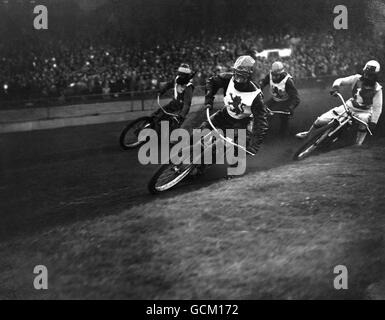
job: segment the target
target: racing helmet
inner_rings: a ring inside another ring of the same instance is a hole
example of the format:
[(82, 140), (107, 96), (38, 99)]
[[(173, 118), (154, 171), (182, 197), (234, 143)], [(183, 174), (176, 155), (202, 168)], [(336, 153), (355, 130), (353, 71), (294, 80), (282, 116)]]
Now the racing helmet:
[(285, 69), (283, 63), (279, 61), (277, 61), (272, 64), (271, 73), (273, 82), (278, 82), (282, 80), (283, 75), (285, 71)]
[(179, 84), (184, 85), (185, 85), (191, 80), (193, 71), (187, 63), (183, 63), (178, 67), (177, 72), (176, 82)]
[(190, 75), (192, 74), (192, 70), (188, 64), (186, 63), (182, 63), (178, 68), (177, 73), (178, 71), (178, 75)]
[(369, 60), (365, 65), (363, 69), (363, 78), (371, 81), (375, 81), (377, 80), (377, 76), (381, 70), (380, 63), (375, 60)]
[(255, 60), (250, 56), (246, 55), (239, 57), (234, 64), (232, 68), (235, 82), (244, 83), (251, 79), (254, 69)]

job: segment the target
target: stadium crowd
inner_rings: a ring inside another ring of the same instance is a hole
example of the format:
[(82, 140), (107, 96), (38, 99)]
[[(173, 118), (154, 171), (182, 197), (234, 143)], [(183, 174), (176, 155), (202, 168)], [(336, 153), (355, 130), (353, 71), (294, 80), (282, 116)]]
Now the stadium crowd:
[[(111, 94), (130, 91), (156, 90), (162, 82), (172, 77), (176, 66), (181, 62), (189, 63), (197, 73), (195, 77), (197, 84), (202, 84), (209, 74), (228, 70), (237, 56), (247, 53), (254, 53), (263, 49), (291, 47), (293, 51), (291, 56), (283, 59), (288, 71), (296, 78), (318, 77), (325, 75), (342, 75), (358, 71), (363, 61), (373, 58), (380, 60), (384, 48), (365, 34), (348, 35), (344, 33), (299, 33), (276, 35), (261, 35), (255, 30), (247, 29), (232, 33), (212, 34), (201, 33), (197, 36), (145, 46), (130, 45), (117, 34), (91, 42), (86, 39), (75, 37), (68, 40), (21, 41), (20, 45), (13, 44), (11, 48), (7, 48), (3, 43), (0, 47), (0, 68), (1, 100), (30, 99), (44, 97), (57, 97), (74, 94)], [(261, 76), (269, 71), (272, 61), (277, 57), (257, 58), (257, 69)]]

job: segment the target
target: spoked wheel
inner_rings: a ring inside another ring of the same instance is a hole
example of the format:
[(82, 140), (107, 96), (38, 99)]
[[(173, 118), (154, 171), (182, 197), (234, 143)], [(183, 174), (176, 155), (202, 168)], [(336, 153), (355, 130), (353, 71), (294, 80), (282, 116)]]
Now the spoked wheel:
[(307, 140), (294, 155), (293, 159), (298, 161), (306, 158), (311, 155), (314, 151), (319, 150), (321, 146), (326, 146), (329, 142), (333, 142), (333, 137), (329, 137), (329, 135), (332, 131), (336, 129), (336, 125), (335, 123), (331, 123), (326, 126), (322, 128)]
[(125, 127), (120, 136), (119, 141), (120, 145), (123, 150), (127, 150), (135, 148), (140, 146), (146, 142), (144, 141), (138, 141), (138, 136), (141, 130), (147, 128), (151, 128), (153, 124), (152, 119), (151, 117), (142, 117), (132, 122)]
[[(156, 172), (148, 184), (148, 189), (150, 193), (155, 194), (166, 191), (172, 188), (178, 184), (192, 173), (193, 175), (199, 171), (197, 168), (202, 166), (199, 163), (198, 159), (202, 157), (202, 153), (194, 154), (194, 145), (191, 145), (177, 154), (170, 156), (170, 163), (162, 165)], [(180, 155), (188, 155), (189, 159), (183, 158), (180, 164), (176, 164), (176, 157), (181, 160)], [(201, 143), (198, 147), (202, 148)]]
[(175, 186), (188, 176), (193, 169), (197, 165), (191, 164), (181, 164), (177, 165), (173, 164), (163, 164), (155, 174), (150, 181), (148, 185), (148, 189), (152, 194), (156, 194), (170, 189)]

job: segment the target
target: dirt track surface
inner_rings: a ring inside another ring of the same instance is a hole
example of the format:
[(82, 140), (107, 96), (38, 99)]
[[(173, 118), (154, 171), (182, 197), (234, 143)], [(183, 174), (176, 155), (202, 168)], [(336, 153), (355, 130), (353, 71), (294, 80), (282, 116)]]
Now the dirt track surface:
[[(119, 135), (126, 122), (109, 124), (86, 126), (52, 130), (45, 130), (26, 133), (16, 133), (0, 135), (1, 150), (7, 150), (1, 155), (0, 188), (1, 199), (0, 206), (2, 221), (0, 228), (0, 240), (17, 235), (38, 232), (48, 227), (104, 215), (110, 215), (135, 205), (148, 202), (155, 198), (147, 192), (147, 184), (158, 165), (143, 166), (138, 162), (137, 150), (123, 152), (119, 149), (118, 142)], [(275, 127), (271, 132), (258, 157), (248, 163), (248, 172), (268, 169), (289, 161), (298, 143), (294, 138), (281, 140), (274, 138)], [(199, 181), (198, 185), (207, 185), (224, 178), (226, 174), (226, 167), (218, 166), (213, 168)], [(198, 127), (204, 118), (204, 113), (191, 114), (186, 124), (187, 128)], [(182, 187), (166, 195), (182, 193), (187, 191)], [(186, 190), (196, 188), (197, 184), (188, 186)]]
[[(225, 167), (212, 168), (203, 179), (186, 184), (157, 198), (147, 194), (146, 184), (156, 168), (140, 166), (135, 151), (121, 152), (117, 147), (117, 138), (124, 124), (111, 124), (16, 134), (0, 135), (2, 149), (0, 179), (1, 211), (0, 240), (0, 298), (55, 298), (226, 299), (381, 298), (385, 292), (384, 217), (385, 139), (369, 140), (366, 146), (360, 149), (350, 147), (313, 157), (301, 163), (294, 163), (289, 159), (299, 144), (293, 139), (279, 140), (274, 135), (274, 127), (257, 157), (249, 161), (246, 176), (228, 181), (223, 180)], [(50, 276), (50, 289), (43, 293), (32, 289), (33, 267), (39, 264), (47, 265)], [(349, 291), (333, 290), (333, 267), (339, 264), (347, 265), (349, 272)]]

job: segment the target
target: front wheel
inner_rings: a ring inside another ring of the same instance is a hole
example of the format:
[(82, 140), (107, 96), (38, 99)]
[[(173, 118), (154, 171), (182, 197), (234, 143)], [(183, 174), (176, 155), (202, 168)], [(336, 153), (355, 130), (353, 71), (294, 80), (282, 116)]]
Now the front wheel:
[(309, 138), (307, 140), (299, 149), (293, 156), (293, 160), (299, 161), (306, 158), (315, 151), (320, 149), (321, 146), (326, 146), (328, 143), (333, 141), (333, 137), (329, 136), (332, 131), (336, 129), (336, 123), (332, 122), (319, 130)]
[[(149, 192), (153, 194), (157, 194), (168, 190), (172, 188), (181, 182), (192, 173), (194, 169), (201, 165), (196, 164), (198, 159), (202, 157), (201, 152), (194, 156), (194, 146), (190, 145), (185, 149), (177, 154), (170, 156), (170, 163), (162, 165), (156, 172), (148, 184), (148, 188)], [(180, 155), (185, 155), (188, 156), (181, 160)], [(177, 162), (175, 157), (173, 156), (178, 157), (179, 161)]]
[(138, 136), (141, 130), (146, 128), (150, 128), (153, 126), (153, 122), (151, 117), (142, 117), (128, 124), (123, 130), (119, 138), (119, 142), (120, 146), (123, 150), (127, 150), (135, 148), (140, 146), (146, 142), (144, 141), (138, 141)]
[(166, 164), (162, 165), (154, 175), (148, 184), (148, 189), (150, 193), (155, 194), (163, 192), (168, 190), (172, 188), (178, 184), (184, 179), (188, 176), (195, 166), (194, 164), (183, 164), (177, 165), (170, 163), (172, 164)]

